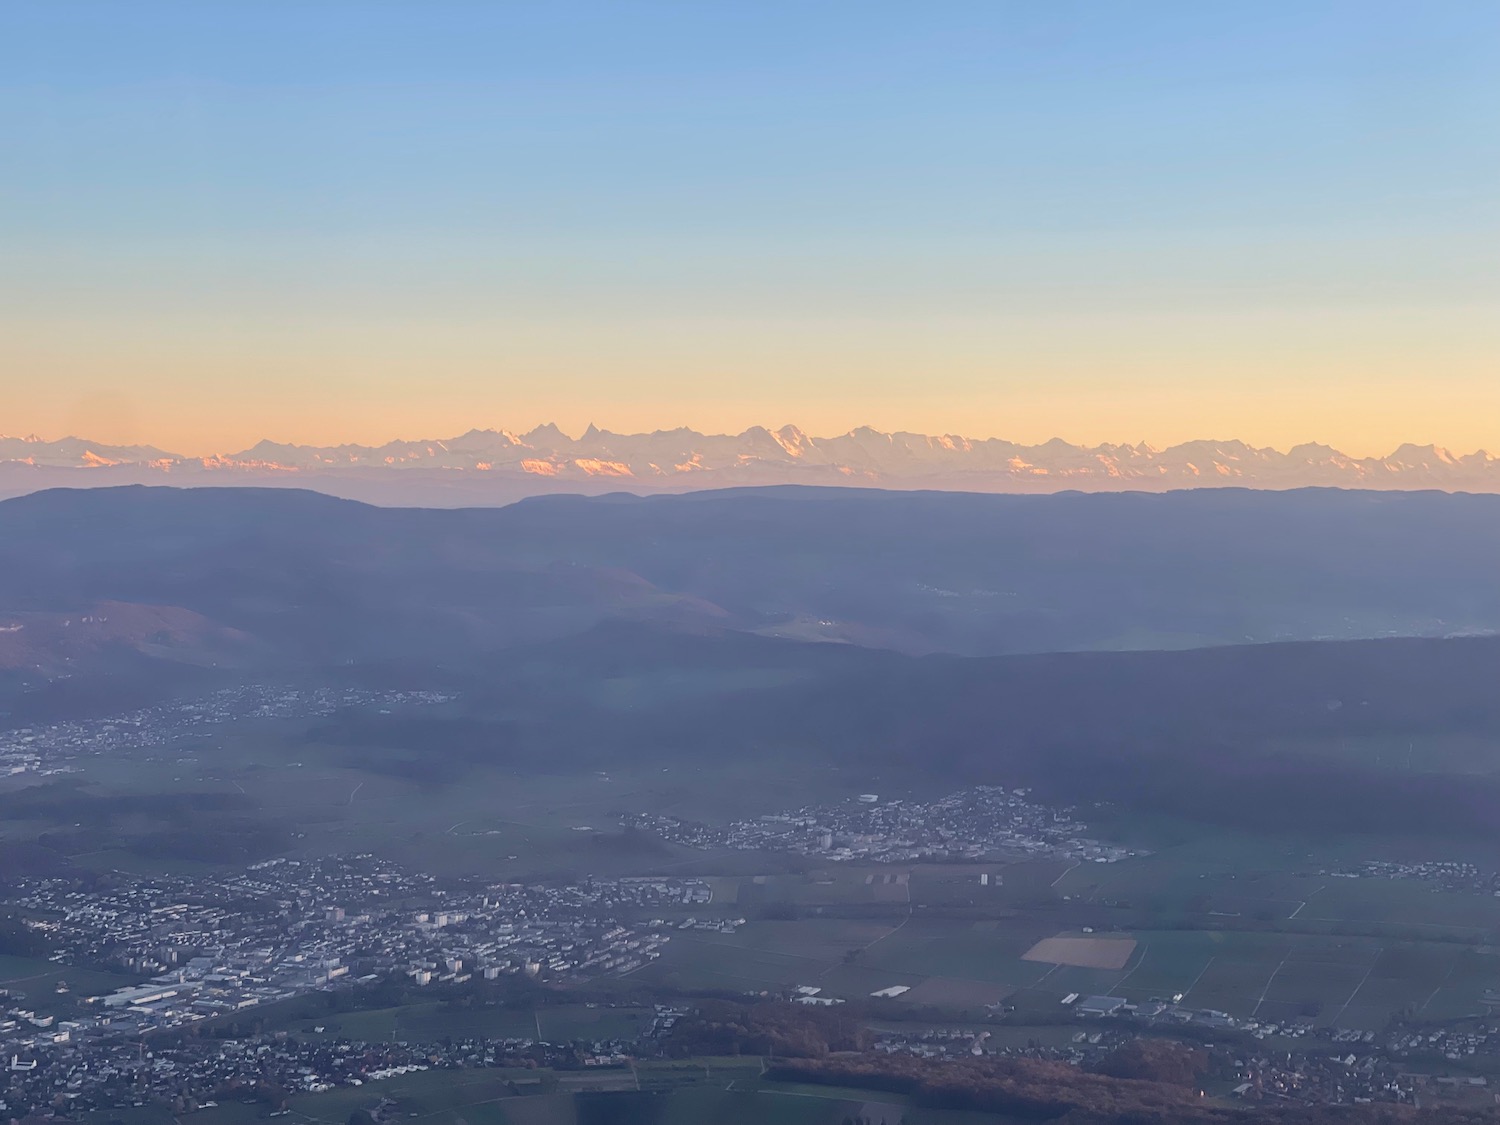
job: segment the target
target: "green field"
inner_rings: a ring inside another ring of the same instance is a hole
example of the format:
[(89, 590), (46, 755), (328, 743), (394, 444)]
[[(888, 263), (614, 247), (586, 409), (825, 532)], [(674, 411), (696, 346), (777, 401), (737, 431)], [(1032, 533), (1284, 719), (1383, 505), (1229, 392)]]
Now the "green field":
[[(646, 873), (664, 866), (703, 865), (704, 853), (657, 842), (643, 849), (624, 848), (618, 834), (619, 812), (658, 813), (712, 822), (757, 816), (808, 801), (842, 798), (868, 787), (864, 778), (804, 760), (771, 771), (750, 760), (705, 766), (621, 767), (575, 775), (522, 772), (477, 765), (462, 779), (415, 785), (411, 779), (361, 767), (367, 756), (356, 747), (323, 745), (304, 740), (305, 723), (248, 721), (224, 732), (215, 746), (166, 751), (129, 760), (91, 757), (70, 780), (82, 795), (230, 795), (239, 805), (234, 814), (297, 830), (287, 841), (289, 853), (300, 856), (369, 851), (441, 875), (481, 874), (507, 878)], [(192, 856), (169, 857), (137, 851), (140, 840), (160, 827), (149, 820), (116, 819), (83, 837), (87, 841), (66, 853), (73, 862), (100, 870), (190, 871), (200, 866)], [(9, 817), (0, 822), (0, 838), (26, 842), (50, 831), (71, 830), (85, 813), (54, 821)], [(720, 871), (766, 870), (773, 858), (730, 853), (713, 858)], [(26, 786), (25, 782), (0, 782), (0, 794)]]
[(330, 1014), (314, 1018), (296, 1018), (287, 1022), (287, 1028), (308, 1036), (321, 1036), (374, 1041), (433, 1041), (444, 1038), (473, 1037), (535, 1039), (551, 1042), (613, 1040), (636, 1040), (650, 1025), (653, 1012), (649, 1008), (592, 1006), (581, 1004), (563, 1004), (526, 1008), (451, 1005), (437, 1000), (400, 1006)]
[[(326, 1125), (343, 1125), (353, 1111), (372, 1108), (382, 1097), (394, 1100), (401, 1118), (432, 1125), (718, 1125), (836, 1125), (857, 1114), (893, 1125), (996, 1125), (996, 1116), (913, 1107), (901, 1096), (852, 1088), (768, 1082), (760, 1077), (762, 1060), (705, 1058), (600, 1071), (433, 1070), (314, 1095), (296, 1096), (289, 1101), (294, 1119)], [(190, 1119), (203, 1125), (256, 1125), (269, 1119), (266, 1106), (224, 1104), (195, 1112)], [(107, 1115), (128, 1125), (172, 1125), (175, 1119), (167, 1109), (153, 1108), (110, 1110)]]
[[(139, 982), (141, 978), (133, 975), (60, 965), (44, 959), (0, 955), (0, 987), (9, 991), (13, 996), (24, 996), (24, 1006), (43, 1014), (65, 1014), (73, 1009), (80, 999), (113, 991)], [(60, 982), (66, 982), (69, 992), (59, 993), (55, 990)]]
[(1279, 1024), (1296, 1018), (1373, 1030), (1399, 1014), (1438, 1020), (1482, 1013), (1480, 993), (1500, 986), (1500, 954), (1485, 954), (1464, 943), (1311, 933), (1212, 929), (1134, 930), (1137, 947), (1123, 970), (1055, 966), (1021, 959), (1034, 942), (1057, 931), (1055, 925), (1022, 916), (986, 921), (916, 918), (902, 924), (812, 917), (792, 922), (751, 922), (735, 935), (697, 934), (676, 936), (662, 959), (635, 978), (684, 988), (722, 988), (753, 992), (809, 984), (854, 1001), (889, 985), (905, 985), (913, 990), (900, 1001), (973, 1011), (1004, 998), (1026, 1012), (1059, 1014), (1059, 1000), (1067, 993), (1119, 995), (1136, 1002), (1183, 993), (1186, 1005)]

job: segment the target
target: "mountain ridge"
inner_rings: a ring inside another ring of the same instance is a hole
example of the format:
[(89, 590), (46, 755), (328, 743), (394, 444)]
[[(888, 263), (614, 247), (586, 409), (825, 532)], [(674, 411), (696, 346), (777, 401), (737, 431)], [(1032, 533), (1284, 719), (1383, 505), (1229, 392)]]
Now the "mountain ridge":
[(1070, 650), (1192, 648), (1247, 642), (1500, 633), (1500, 496), (1411, 491), (1212, 489), (1029, 496), (786, 486), (658, 494), (554, 495), (458, 510), (366, 505), (307, 489), (130, 487), (39, 492), (0, 503), (0, 628), (19, 668), (68, 668), (115, 656), (123, 646), (198, 662), (270, 661), (281, 668), (374, 659), (460, 663), (487, 652), (578, 634), (604, 621), (621, 620), (929, 654), (989, 655)]
[(1143, 442), (1078, 445), (1056, 438), (1034, 446), (999, 439), (882, 431), (864, 425), (834, 437), (814, 437), (792, 424), (773, 430), (756, 425), (739, 434), (705, 434), (686, 428), (622, 435), (591, 425), (575, 439), (550, 422), (522, 434), (502, 429), (472, 429), (453, 438), (316, 446), (264, 440), (236, 453), (193, 458), (148, 445), (113, 445), (76, 438), (0, 437), (0, 496), (63, 484), (174, 483), (292, 483), (337, 495), (388, 503), (458, 504), (512, 501), (522, 496), (563, 491), (671, 492), (742, 485), (803, 484), (983, 492), (1150, 491), (1226, 485), (1273, 489), (1316, 487), (1500, 492), (1500, 459), (1483, 450), (1459, 455), (1439, 446), (1405, 443), (1383, 457), (1353, 457), (1322, 443), (1302, 443), (1284, 451), (1233, 440), (1199, 439), (1159, 449)]

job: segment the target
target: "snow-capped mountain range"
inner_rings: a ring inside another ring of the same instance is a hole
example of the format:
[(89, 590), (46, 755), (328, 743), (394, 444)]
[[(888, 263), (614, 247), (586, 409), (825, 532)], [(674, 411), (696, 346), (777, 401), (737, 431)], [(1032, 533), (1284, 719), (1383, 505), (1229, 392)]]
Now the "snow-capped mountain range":
[(736, 435), (706, 435), (685, 428), (642, 434), (617, 434), (592, 427), (575, 439), (549, 423), (525, 433), (476, 429), (455, 438), (322, 447), (261, 442), (239, 453), (202, 458), (187, 457), (148, 446), (112, 446), (72, 437), (54, 441), (0, 436), (0, 496), (56, 485), (131, 483), (295, 485), (378, 502), (434, 504), (506, 502), (528, 494), (550, 492), (669, 491), (749, 485), (798, 484), (1016, 492), (1152, 490), (1218, 485), (1277, 489), (1310, 486), (1500, 492), (1500, 460), (1482, 451), (1458, 456), (1437, 446), (1405, 444), (1385, 457), (1353, 457), (1321, 444), (1302, 444), (1283, 452), (1235, 441), (1195, 441), (1160, 449), (1143, 444), (1073, 445), (1057, 438), (1033, 447), (1003, 440), (882, 432), (864, 426), (837, 437), (813, 437), (793, 425), (774, 430), (756, 426)]

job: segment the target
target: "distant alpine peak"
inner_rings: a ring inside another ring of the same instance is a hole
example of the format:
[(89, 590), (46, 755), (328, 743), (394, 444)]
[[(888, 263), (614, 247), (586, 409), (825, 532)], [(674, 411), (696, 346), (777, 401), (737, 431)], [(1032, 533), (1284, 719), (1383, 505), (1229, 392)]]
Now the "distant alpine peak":
[(1354, 457), (1320, 443), (1301, 443), (1284, 452), (1229, 438), (1199, 439), (1160, 449), (1145, 442), (1086, 446), (1055, 438), (1033, 446), (992, 438), (886, 432), (864, 425), (834, 437), (814, 437), (795, 425), (755, 426), (738, 434), (704, 434), (684, 427), (637, 434), (618, 434), (591, 423), (576, 439), (551, 422), (524, 432), (479, 427), (452, 438), (315, 446), (264, 440), (236, 454), (193, 458), (146, 446), (120, 446), (76, 438), (0, 437), (0, 466), (8, 492), (27, 470), (79, 471), (78, 482), (103, 483), (173, 478), (172, 483), (251, 483), (268, 478), (338, 492), (328, 481), (404, 481), (402, 495), (421, 499), (420, 481), (481, 500), (487, 487), (508, 498), (543, 491), (665, 491), (742, 485), (829, 484), (999, 492), (1159, 490), (1213, 485), (1270, 488), (1313, 486), (1500, 492), (1500, 460), (1483, 451), (1460, 455), (1435, 445), (1404, 444), (1385, 457)]

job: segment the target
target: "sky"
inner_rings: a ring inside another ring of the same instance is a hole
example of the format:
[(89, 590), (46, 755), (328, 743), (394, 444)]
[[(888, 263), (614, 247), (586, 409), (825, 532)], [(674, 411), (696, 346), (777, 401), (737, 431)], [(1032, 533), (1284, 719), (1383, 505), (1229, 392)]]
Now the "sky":
[(1327, 442), (1356, 455), (1386, 453), (1404, 440), (1500, 451), (1500, 4), (1490, 0), (1225, 0), (902, 2), (446, 2), (0, 0), (0, 432), (152, 444), (189, 455), (239, 450), (262, 438), (320, 444), (448, 436), (476, 427), (737, 430), (791, 422), (820, 435), (862, 426), (1018, 440)]

